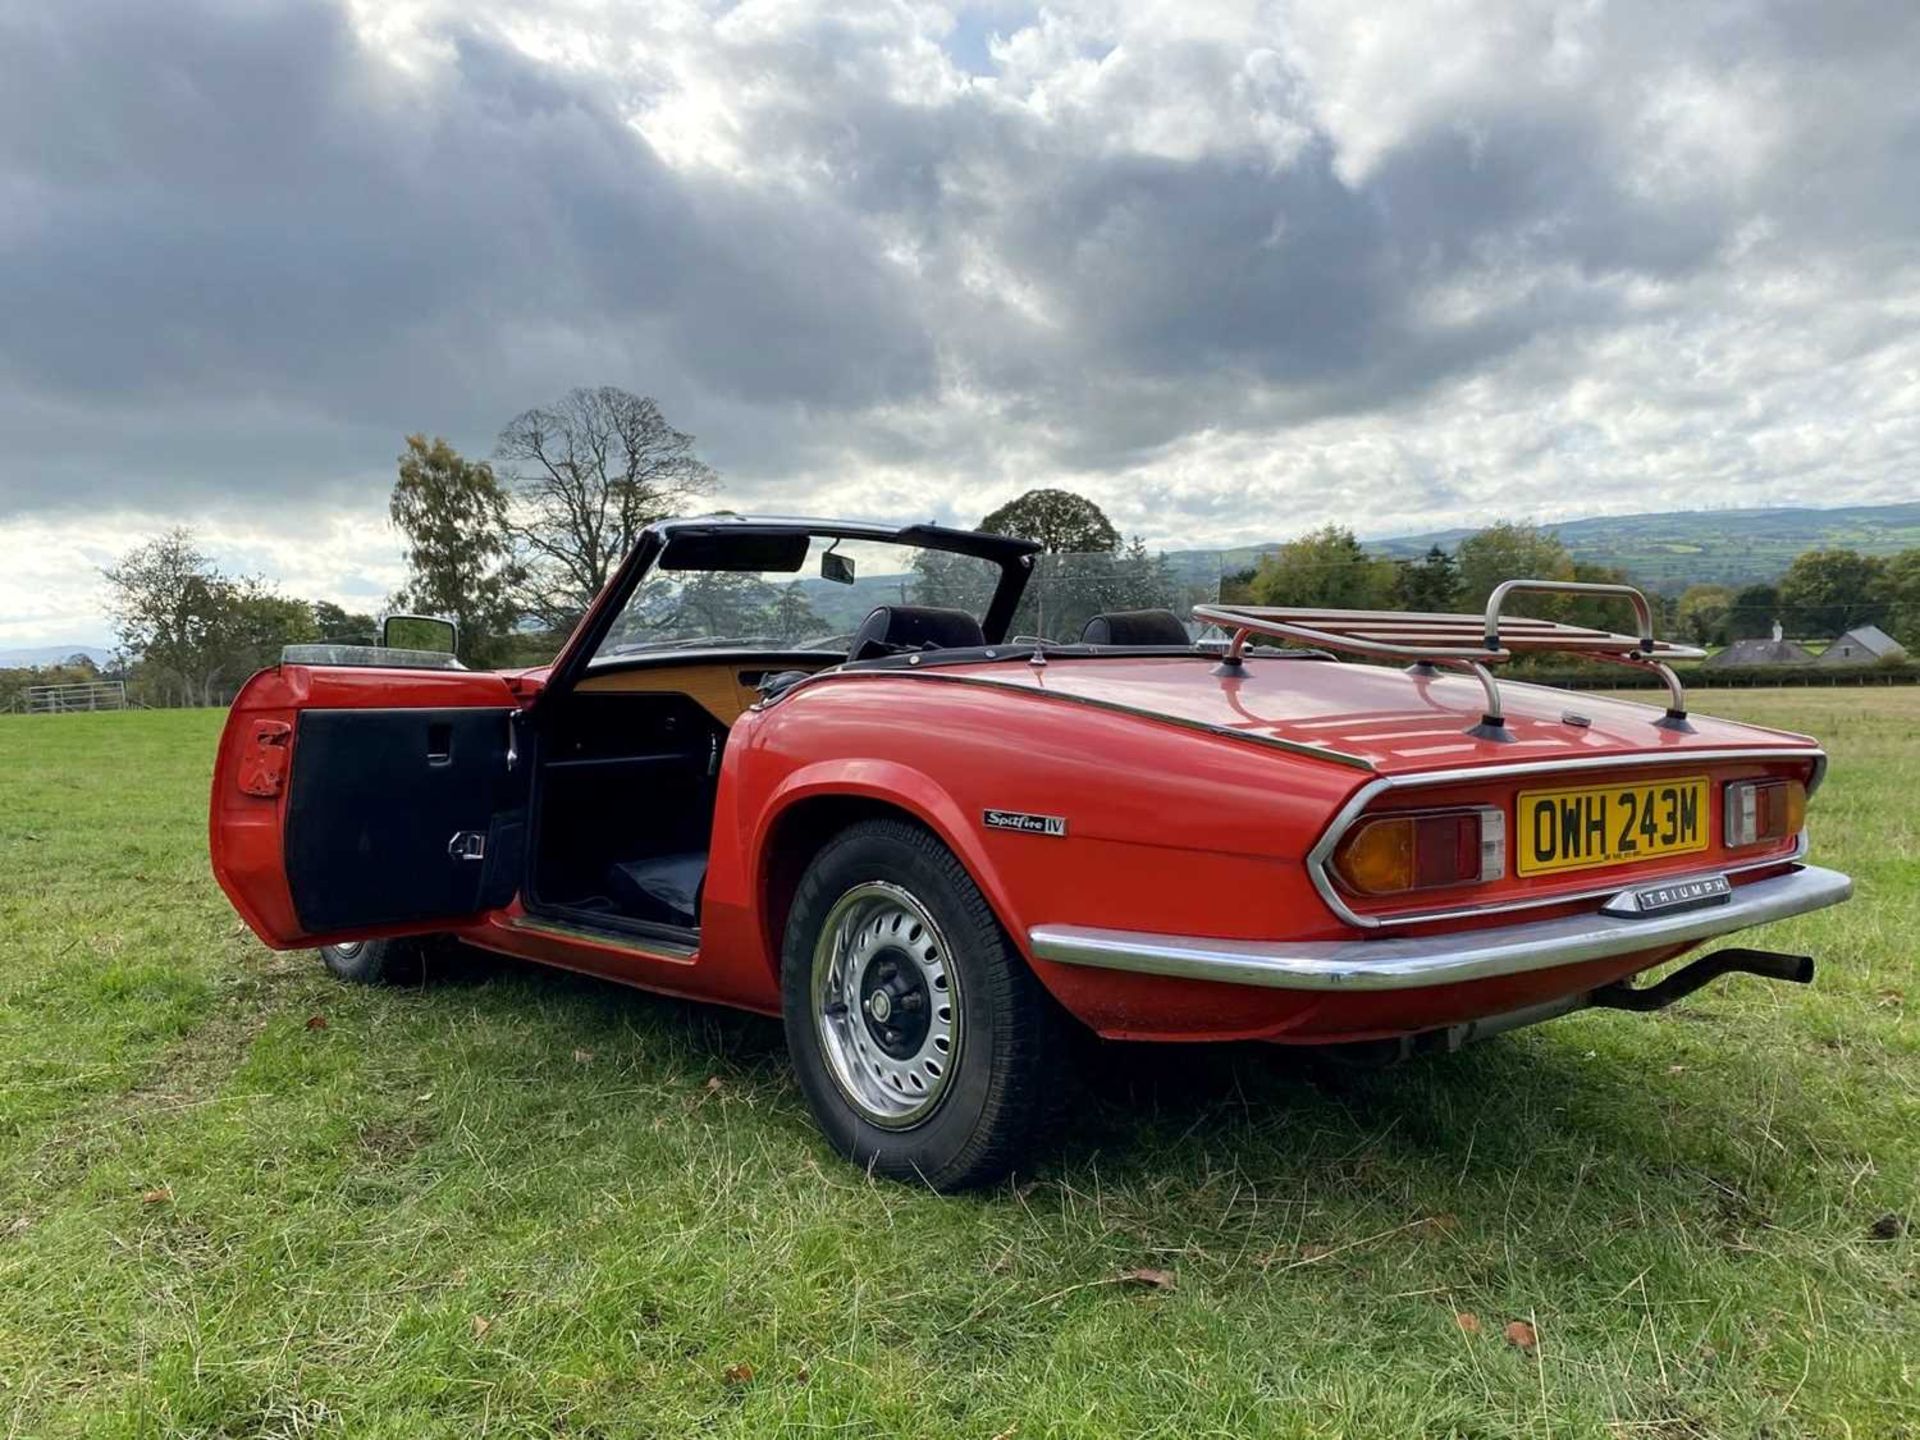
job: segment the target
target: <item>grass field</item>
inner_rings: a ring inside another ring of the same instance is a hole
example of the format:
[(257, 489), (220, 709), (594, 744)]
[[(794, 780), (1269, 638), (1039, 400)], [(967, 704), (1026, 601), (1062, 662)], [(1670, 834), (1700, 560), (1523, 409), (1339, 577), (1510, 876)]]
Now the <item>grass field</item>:
[[(1821, 734), (1835, 762), (1813, 812), (1817, 857), (1856, 874), (1854, 904), (1769, 931), (1761, 943), (1813, 949), (1823, 968), (1811, 992), (1736, 978), (1656, 1017), (1589, 1013), (1396, 1071), (1351, 1074), (1252, 1049), (1107, 1054), (1065, 1143), (1014, 1186), (957, 1200), (865, 1180), (824, 1151), (789, 1080), (777, 1026), (541, 971), (479, 961), (424, 989), (339, 988), (309, 955), (267, 953), (241, 927), (206, 871), (203, 808), (218, 715), (204, 712), (0, 719), (0, 1435), (737, 1436), (797, 1432), (851, 1436), (1915, 1436), (1920, 1426), (1920, 1055), (1914, 939), (1920, 923), (1920, 690), (1706, 694), (1701, 707)], [(1506, 1338), (1516, 1320), (1534, 1328), (1532, 1349)]]

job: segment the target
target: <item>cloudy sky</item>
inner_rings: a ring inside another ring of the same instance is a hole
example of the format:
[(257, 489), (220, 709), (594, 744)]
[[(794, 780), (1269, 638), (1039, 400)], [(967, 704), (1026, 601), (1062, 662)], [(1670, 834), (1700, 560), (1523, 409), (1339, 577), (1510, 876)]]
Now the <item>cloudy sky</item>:
[(369, 609), (400, 575), (383, 504), (403, 434), (427, 430), (483, 455), (507, 418), (581, 383), (653, 394), (723, 475), (723, 504), (962, 523), (1035, 483), (1094, 494), (1126, 530), (1178, 546), (1275, 538), (1333, 519), (1372, 535), (1478, 520), (1727, 505), (1892, 501), (1920, 496), (1920, 11), (1912, 0), (1780, 4), (1408, 0), (950, 6), (841, 0), (292, 1), (10, 0), (0, 24), (0, 646), (107, 639), (94, 567), (162, 524), (191, 522), (226, 564)]

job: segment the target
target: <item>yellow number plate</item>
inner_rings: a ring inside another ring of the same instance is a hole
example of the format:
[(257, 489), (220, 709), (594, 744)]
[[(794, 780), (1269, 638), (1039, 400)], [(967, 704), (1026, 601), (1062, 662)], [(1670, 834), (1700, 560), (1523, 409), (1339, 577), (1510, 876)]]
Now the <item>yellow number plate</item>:
[(1707, 846), (1708, 778), (1683, 777), (1629, 785), (1521, 792), (1516, 801), (1515, 852), (1517, 874), (1523, 877), (1704, 850)]

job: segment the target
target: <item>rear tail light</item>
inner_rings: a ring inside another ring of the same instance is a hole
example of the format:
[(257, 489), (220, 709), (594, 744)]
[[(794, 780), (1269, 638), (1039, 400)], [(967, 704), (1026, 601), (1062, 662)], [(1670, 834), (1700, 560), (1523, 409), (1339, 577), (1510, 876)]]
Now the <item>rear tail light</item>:
[(1410, 891), (1484, 883), (1505, 874), (1505, 813), (1490, 806), (1427, 812), (1406, 812), (1367, 818), (1356, 824), (1341, 841), (1332, 859), (1332, 870), (1347, 888), (1364, 896), (1384, 896)]
[(1791, 780), (1733, 781), (1724, 788), (1724, 841), (1727, 848), (1743, 848), (1796, 835), (1804, 828), (1807, 794), (1805, 786), (1800, 782)]

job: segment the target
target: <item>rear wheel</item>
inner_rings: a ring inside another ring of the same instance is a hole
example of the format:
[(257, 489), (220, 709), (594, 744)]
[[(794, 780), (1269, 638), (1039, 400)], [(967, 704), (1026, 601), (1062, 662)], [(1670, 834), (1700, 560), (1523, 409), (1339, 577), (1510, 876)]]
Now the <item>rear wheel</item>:
[(326, 967), (340, 979), (353, 983), (368, 984), (416, 983), (424, 976), (426, 957), (435, 937), (416, 937), (351, 942), (321, 947), (319, 953)]
[(810, 864), (797, 890), (784, 938), (782, 976), (785, 1027), (801, 1085), (820, 1127), (837, 1149), (881, 1173), (950, 1191), (993, 1182), (1013, 1168), (1055, 1109), (1065, 1025), (1053, 1003), (1008, 943), (988, 905), (958, 860), (927, 831), (904, 821), (880, 820), (854, 825), (830, 842)]

